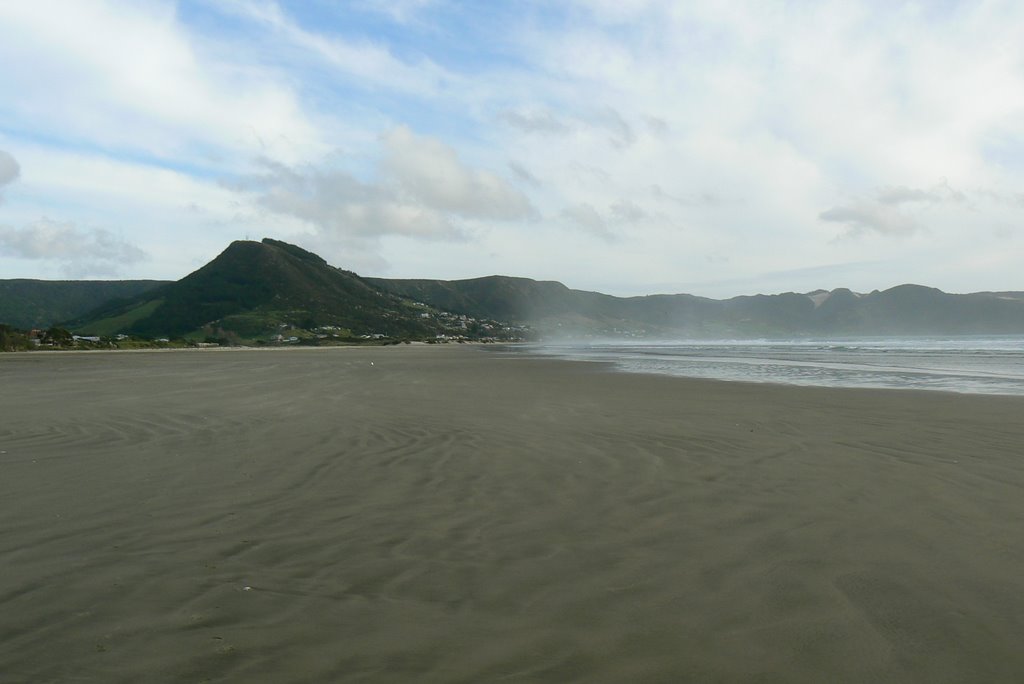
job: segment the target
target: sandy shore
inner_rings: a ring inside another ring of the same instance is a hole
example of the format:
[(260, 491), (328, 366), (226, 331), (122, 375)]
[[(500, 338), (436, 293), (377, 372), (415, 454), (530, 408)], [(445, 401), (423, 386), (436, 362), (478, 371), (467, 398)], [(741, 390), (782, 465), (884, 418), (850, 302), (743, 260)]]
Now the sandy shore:
[(396, 347), (223, 354), (0, 354), (0, 682), (44, 682), (1020, 682), (1024, 669), (1024, 399), (747, 385), (606, 373), (592, 365), (508, 356), (477, 348)]

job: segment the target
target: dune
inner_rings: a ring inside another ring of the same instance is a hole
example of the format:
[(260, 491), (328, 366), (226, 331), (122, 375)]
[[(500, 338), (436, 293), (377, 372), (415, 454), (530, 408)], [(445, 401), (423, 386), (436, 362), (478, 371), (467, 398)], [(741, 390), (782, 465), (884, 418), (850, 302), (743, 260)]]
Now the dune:
[(916, 392), (783, 387), (612, 373), (598, 364), (539, 359), (470, 347), (393, 347), (279, 352), (0, 354), (0, 682), (965, 682), (1017, 682), (1024, 671), (1023, 399)]

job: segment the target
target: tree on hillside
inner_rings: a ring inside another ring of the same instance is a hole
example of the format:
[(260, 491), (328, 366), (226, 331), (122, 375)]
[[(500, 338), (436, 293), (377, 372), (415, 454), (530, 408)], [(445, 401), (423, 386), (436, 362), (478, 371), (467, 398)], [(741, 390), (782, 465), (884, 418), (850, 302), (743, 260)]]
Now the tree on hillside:
[(15, 328), (5, 324), (0, 324), (0, 351), (14, 351), (30, 349), (32, 345), (26, 332)]
[(54, 346), (69, 346), (73, 344), (74, 339), (72, 333), (65, 329), (55, 326), (45, 331), (41, 337), (41, 342), (45, 344), (50, 344)]

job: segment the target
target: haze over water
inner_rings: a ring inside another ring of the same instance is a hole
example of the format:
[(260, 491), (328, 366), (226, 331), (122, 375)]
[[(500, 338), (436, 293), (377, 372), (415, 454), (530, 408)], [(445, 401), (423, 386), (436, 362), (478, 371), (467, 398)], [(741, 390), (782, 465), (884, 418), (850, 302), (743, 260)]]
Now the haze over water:
[(661, 342), (614, 342), (537, 345), (531, 348), (542, 354), (579, 360), (609, 362), (620, 371), (660, 374), (721, 380), (815, 386), (912, 389), (1000, 395), (1024, 395), (1024, 337), (967, 337), (892, 337), (814, 339), (704, 340)]

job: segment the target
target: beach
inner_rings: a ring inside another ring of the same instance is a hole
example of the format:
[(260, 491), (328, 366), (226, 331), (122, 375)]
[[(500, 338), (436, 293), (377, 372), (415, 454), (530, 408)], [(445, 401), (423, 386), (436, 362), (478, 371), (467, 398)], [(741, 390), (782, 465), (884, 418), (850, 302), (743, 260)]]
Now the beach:
[(1019, 682), (1024, 674), (1024, 398), (909, 391), (787, 387), (608, 372), (602, 364), (540, 359), (468, 345), (221, 352), (0, 354), (0, 682), (930, 682)]

